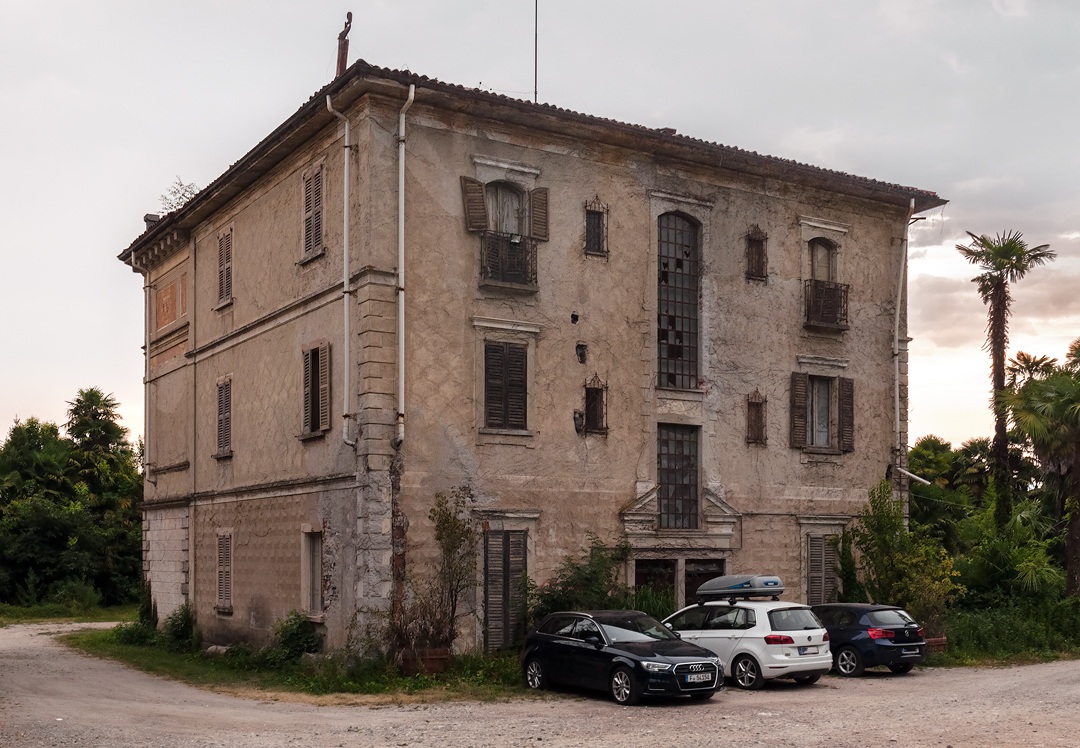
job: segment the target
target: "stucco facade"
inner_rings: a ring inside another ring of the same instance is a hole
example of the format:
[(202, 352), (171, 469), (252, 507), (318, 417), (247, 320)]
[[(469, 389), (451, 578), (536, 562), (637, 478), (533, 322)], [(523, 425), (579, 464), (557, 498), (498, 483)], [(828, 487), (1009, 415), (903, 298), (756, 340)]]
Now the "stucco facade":
[(911, 214), (944, 204), (933, 194), (467, 89), (359, 62), (350, 68), (183, 208), (153, 223), (120, 257), (145, 277), (147, 292), (147, 469), (144, 565), (162, 614), (188, 598), (207, 641), (265, 640), (274, 622), (300, 608), (323, 624), (331, 646), (344, 644), (358, 611), (386, 605), (394, 583), (395, 523), (410, 567), (424, 563), (432, 547), (428, 510), (437, 492), (468, 484), (488, 550), (477, 571), (477, 625), (464, 642), (494, 646), (508, 640), (504, 575), (522, 570), (541, 583), (593, 533), (609, 543), (625, 538), (633, 548), (626, 581), (665, 581), (685, 600), (702, 577), (718, 573), (779, 573), (796, 600), (821, 595), (821, 539), (840, 532), (890, 465), (901, 466), (906, 438), (906, 230)]

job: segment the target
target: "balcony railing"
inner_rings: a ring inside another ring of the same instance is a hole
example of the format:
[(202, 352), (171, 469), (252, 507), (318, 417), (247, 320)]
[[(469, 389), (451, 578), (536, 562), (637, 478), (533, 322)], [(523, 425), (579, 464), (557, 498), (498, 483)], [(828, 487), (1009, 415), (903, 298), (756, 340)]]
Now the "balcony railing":
[(818, 327), (842, 330), (848, 329), (848, 285), (818, 280), (806, 280), (805, 285), (806, 319), (804, 324), (809, 327)]
[(536, 290), (537, 282), (536, 241), (526, 236), (490, 231), (486, 231), (481, 233), (481, 271), (482, 283)]

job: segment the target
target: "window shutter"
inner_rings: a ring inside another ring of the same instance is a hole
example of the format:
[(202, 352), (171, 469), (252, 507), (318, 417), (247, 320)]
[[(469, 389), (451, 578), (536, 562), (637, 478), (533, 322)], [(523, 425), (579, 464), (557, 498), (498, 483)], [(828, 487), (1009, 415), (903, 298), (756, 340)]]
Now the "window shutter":
[(839, 378), (839, 442), (842, 452), (854, 452), (854, 380), (849, 378)]
[(489, 342), (485, 344), (485, 426), (498, 428), (504, 426), (505, 374), (505, 347), (504, 343)]
[(472, 232), (481, 232), (488, 230), (488, 214), (483, 183), (471, 178), (462, 176), (461, 181), (464, 209), (466, 230)]
[(218, 385), (217, 413), (218, 427), (217, 432), (218, 454), (225, 454), (231, 452), (231, 380), (226, 380)]
[(330, 426), (330, 384), (329, 343), (322, 343), (318, 349), (319, 368), (318, 377), (318, 397), (319, 409), (317, 430), (327, 430)]
[(799, 449), (804, 448), (807, 443), (808, 395), (809, 375), (805, 373), (793, 372), (791, 380), (790, 437), (790, 447)]
[(527, 531), (507, 531), (497, 530), (484, 533), (485, 648), (490, 652), (510, 646), (523, 640), (525, 632), (525, 603), (521, 580), (522, 575), (527, 571)]
[(527, 346), (507, 344), (507, 369), (506, 378), (507, 400), (506, 423), (507, 428), (516, 429), (527, 429), (527, 381), (526, 377), (527, 357)]
[(307, 173), (303, 178), (304, 200), (304, 240), (303, 251), (305, 255), (316, 254), (323, 249), (322, 222), (322, 183), (323, 171), (321, 166)]
[(547, 188), (538, 188), (531, 191), (529, 195), (530, 236), (539, 241), (548, 241), (549, 237), (548, 218), (549, 192)]
[(313, 349), (308, 349), (303, 351), (303, 411), (302, 432), (309, 433), (313, 431), (312, 405), (313, 368), (312, 361)]
[(766, 409), (767, 399), (756, 390), (747, 397), (747, 429), (746, 442), (754, 444), (767, 444)]
[(231, 607), (231, 535), (223, 534), (218, 536), (217, 603), (218, 608), (226, 608)]
[(218, 274), (218, 301), (223, 302), (232, 299), (232, 231), (231, 229), (219, 235)]
[(808, 543), (807, 557), (808, 561), (807, 574), (807, 603), (812, 605), (825, 603), (824, 594), (825, 579), (824, 574), (825, 565), (824, 550), (825, 544), (823, 536), (811, 536), (807, 537)]

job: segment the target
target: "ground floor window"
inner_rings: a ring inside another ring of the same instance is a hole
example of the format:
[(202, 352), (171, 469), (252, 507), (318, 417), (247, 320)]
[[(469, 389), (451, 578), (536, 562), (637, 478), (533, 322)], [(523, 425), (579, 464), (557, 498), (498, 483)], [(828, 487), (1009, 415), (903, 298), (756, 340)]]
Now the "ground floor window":
[(839, 587), (838, 566), (839, 566), (838, 535), (807, 535), (807, 604), (813, 605), (836, 601)]
[[(702, 583), (717, 576), (722, 576), (726, 570), (726, 559), (636, 559), (634, 563), (635, 589), (650, 588), (655, 594), (671, 596), (671, 605), (679, 607), (692, 604), (697, 600), (696, 591)], [(682, 592), (681, 597), (676, 593)]]
[(485, 649), (490, 652), (515, 646), (523, 640), (525, 631), (525, 598), (523, 581), (527, 571), (527, 530), (489, 530), (484, 533), (484, 575), (485, 625), (484, 629)]

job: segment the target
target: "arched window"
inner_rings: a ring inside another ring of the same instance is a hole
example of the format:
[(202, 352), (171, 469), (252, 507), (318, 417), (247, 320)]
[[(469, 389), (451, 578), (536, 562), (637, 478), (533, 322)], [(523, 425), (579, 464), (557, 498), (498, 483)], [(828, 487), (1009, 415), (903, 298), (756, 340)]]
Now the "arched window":
[(681, 389), (696, 389), (698, 385), (698, 326), (700, 251), (699, 225), (691, 219), (679, 213), (665, 213), (658, 218), (658, 282), (657, 337), (658, 387)]
[(485, 185), (484, 191), (488, 215), (488, 229), (499, 233), (520, 235), (527, 234), (525, 227), (525, 221), (526, 213), (523, 192), (514, 185), (507, 182), (492, 182)]
[(811, 279), (818, 281), (834, 281), (834, 260), (835, 248), (833, 244), (827, 240), (818, 238), (811, 240), (809, 244), (811, 271)]

